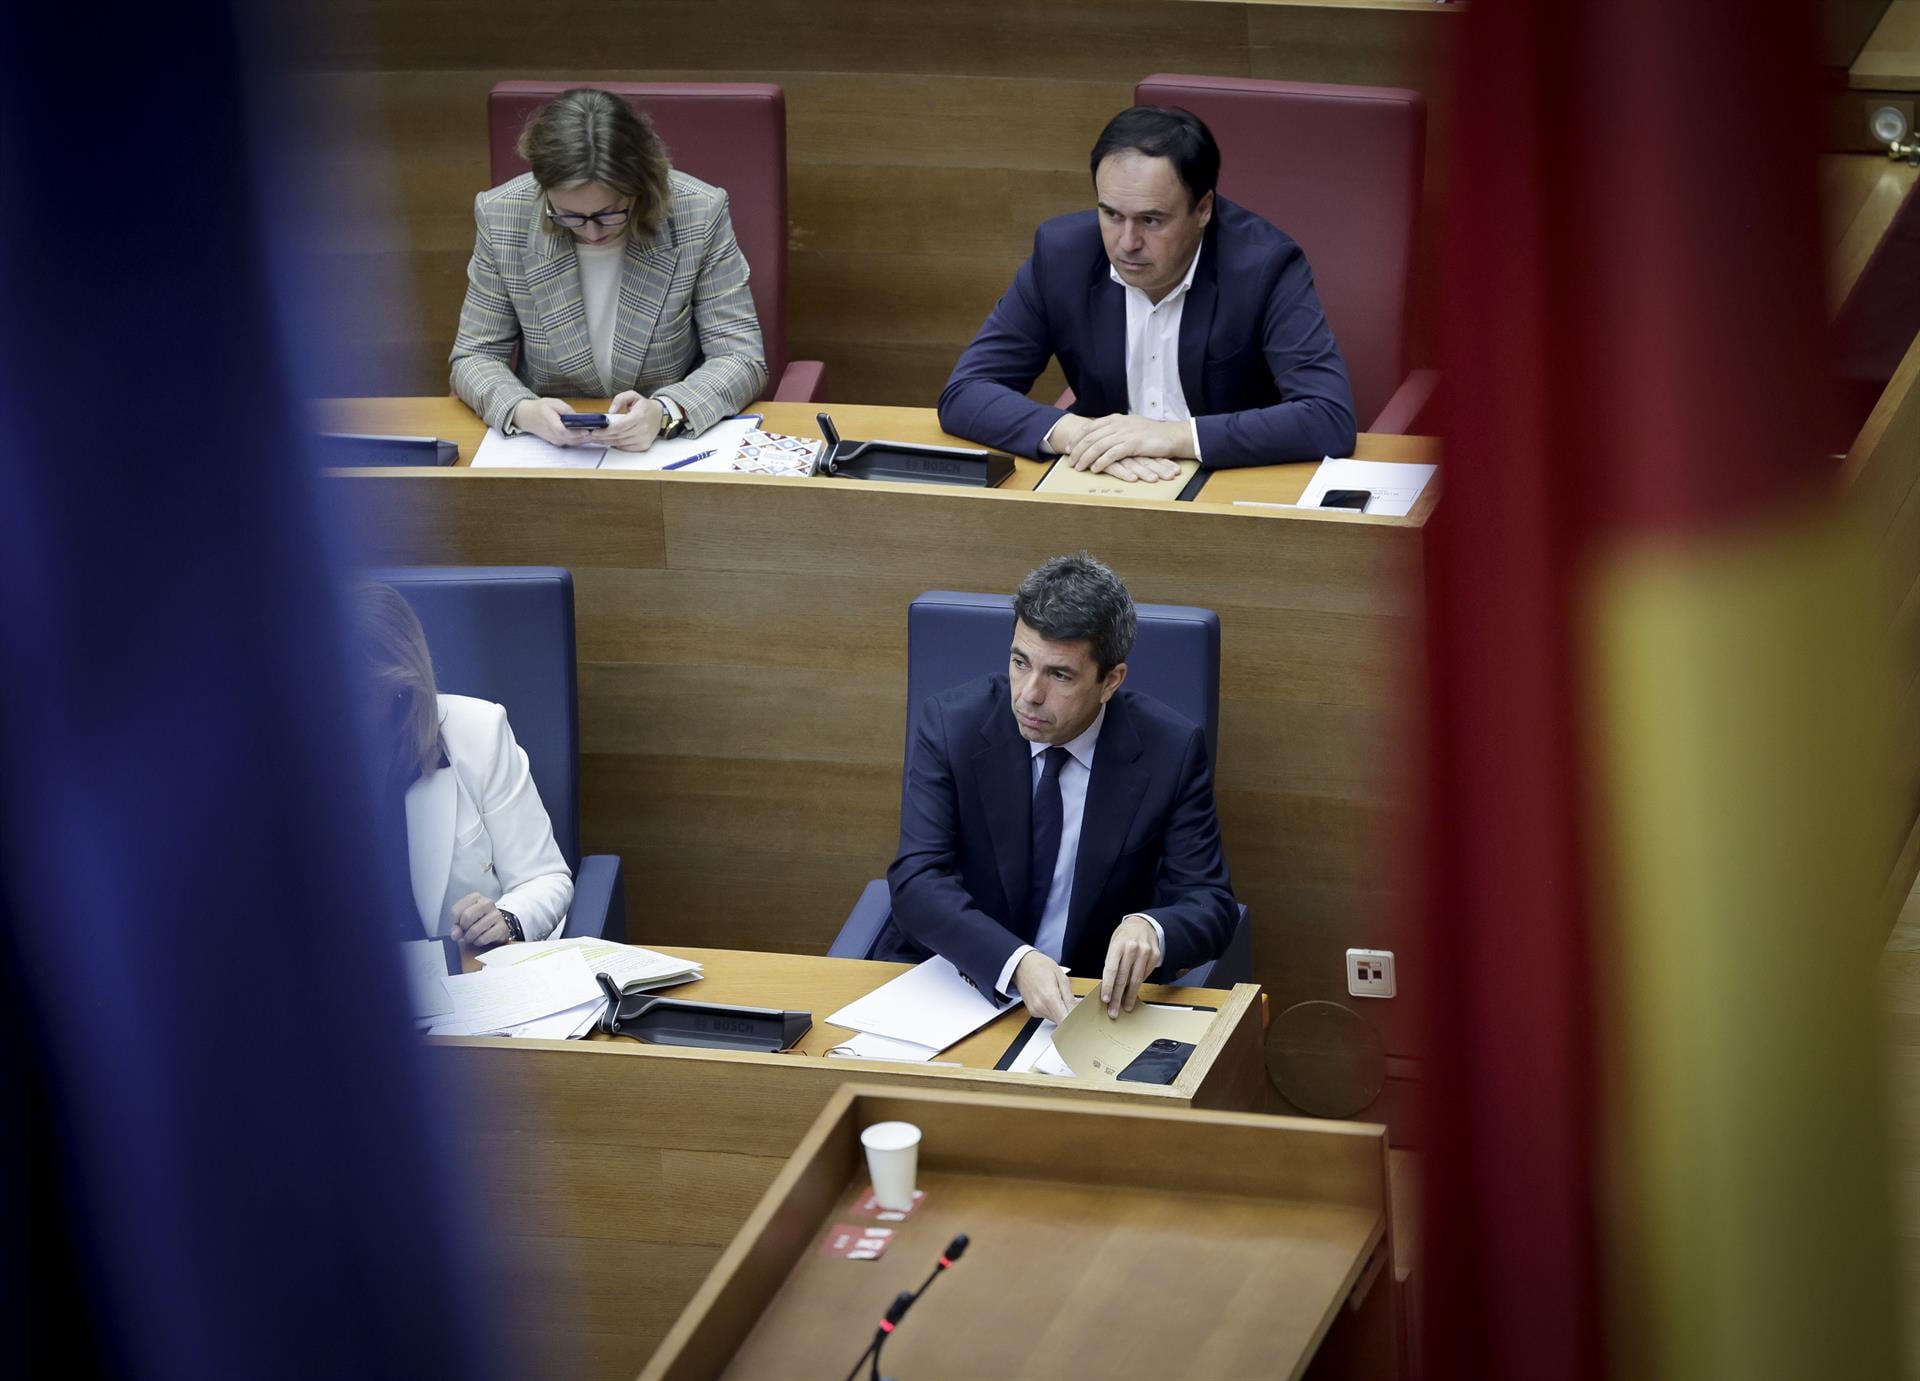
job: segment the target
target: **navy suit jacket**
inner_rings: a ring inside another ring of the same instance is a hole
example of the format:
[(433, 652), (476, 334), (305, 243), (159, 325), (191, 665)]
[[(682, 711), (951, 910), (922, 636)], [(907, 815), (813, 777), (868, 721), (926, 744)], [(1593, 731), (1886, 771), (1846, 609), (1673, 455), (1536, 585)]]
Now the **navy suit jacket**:
[[(1179, 377), (1189, 410), (1196, 419), (1203, 464), (1216, 468), (1349, 456), (1355, 443), (1354, 404), (1346, 370), (1313, 287), (1313, 274), (1298, 244), (1259, 216), (1217, 196), (1179, 329)], [(1071, 411), (1088, 417), (1128, 412), (1125, 299), (1121, 285), (1113, 281), (1094, 210), (1045, 221), (1036, 232), (1033, 252), (956, 366), (938, 402), (944, 430), (981, 444), (1033, 457), (1063, 410), (1033, 401), (1025, 394), (1056, 355), (1076, 396)]]
[[(995, 674), (931, 697), (920, 717), (903, 800), (899, 852), (888, 873), (893, 915), (875, 945), (874, 958), (916, 961), (940, 953), (983, 992), (992, 992), (1010, 955), (1036, 935), (1040, 917), (1027, 915), (1032, 785), (1031, 749), (1012, 717), (1007, 676)], [(1113, 930), (1127, 913), (1147, 912), (1161, 924), (1167, 941), (1160, 975), (1171, 975), (1219, 956), (1231, 939), (1238, 915), (1220, 842), (1208, 754), (1203, 730), (1153, 698), (1121, 688), (1108, 702), (1089, 778), (1061, 961), (1081, 977), (1099, 977)]]

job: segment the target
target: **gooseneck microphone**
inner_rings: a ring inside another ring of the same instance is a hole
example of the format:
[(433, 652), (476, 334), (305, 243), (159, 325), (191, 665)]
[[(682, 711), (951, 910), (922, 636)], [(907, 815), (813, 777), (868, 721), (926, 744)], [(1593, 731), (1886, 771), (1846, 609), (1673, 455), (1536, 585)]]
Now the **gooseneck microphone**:
[(948, 1245), (933, 1270), (917, 1290), (898, 1294), (881, 1321), (872, 1340), (848, 1373), (846, 1381), (853, 1381), (860, 1369), (861, 1362), (870, 1360), (870, 1381), (888, 1381), (879, 1374), (878, 1363), (880, 1352), (887, 1337), (895, 1331), (907, 1311), (926, 1291), (937, 1277), (960, 1259), (969, 1244), (967, 1234), (958, 1234)]
[(862, 1363), (872, 1358), (873, 1373), (877, 1376), (877, 1362), (879, 1349), (886, 1336), (894, 1330), (916, 1298), (914, 1293), (902, 1291), (895, 1298), (885, 1313), (871, 1341), (850, 1370), (845, 1381), (854, 1381)]
[(969, 1244), (969, 1237), (965, 1234), (958, 1234), (949, 1244), (939, 1259), (934, 1269), (912, 1297), (916, 1301), (939, 1275), (959, 1260)]

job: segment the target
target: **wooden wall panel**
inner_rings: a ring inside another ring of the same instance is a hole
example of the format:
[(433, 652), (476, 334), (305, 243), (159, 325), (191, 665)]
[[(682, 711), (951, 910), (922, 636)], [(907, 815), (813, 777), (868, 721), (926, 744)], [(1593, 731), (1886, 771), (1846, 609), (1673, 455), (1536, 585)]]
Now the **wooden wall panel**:
[[(1416, 87), (1437, 106), (1432, 49), (1453, 15), (1170, 0), (986, 0), (945, 7), (914, 0), (831, 0), (800, 8), (779, 0), (568, 0), (529, 11), (497, 0), (353, 0), (334, 9), (307, 53), (302, 99), (332, 116), (333, 133), (317, 157), (313, 255), (343, 290), (328, 294), (327, 324), (343, 347), (332, 392), (415, 395), (441, 392), (472, 239), (471, 198), (487, 185), (484, 95), (493, 82), (516, 77), (594, 80), (765, 80), (787, 91), (789, 154), (789, 346), (796, 357), (825, 359), (834, 398), (927, 405), (1021, 260), (1040, 219), (1088, 205), (1086, 153), (1103, 122), (1129, 101), (1133, 82), (1158, 70)], [(1414, 322), (1416, 363), (1431, 360), (1425, 307)], [(675, 66), (646, 66), (664, 38)], [(1057, 371), (1036, 386), (1036, 396), (1057, 396)]]

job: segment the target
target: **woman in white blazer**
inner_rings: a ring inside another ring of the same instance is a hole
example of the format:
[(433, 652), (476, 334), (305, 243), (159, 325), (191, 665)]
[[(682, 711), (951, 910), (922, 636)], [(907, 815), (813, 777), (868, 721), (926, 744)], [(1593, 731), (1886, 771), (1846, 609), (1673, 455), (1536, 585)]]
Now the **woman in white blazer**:
[(389, 585), (367, 585), (357, 595), (360, 644), (375, 706), (373, 734), (381, 780), (378, 788), (389, 834), (405, 829), (411, 902), (425, 936), (446, 936), (478, 947), (552, 937), (560, 931), (573, 895), (573, 881), (529, 770), (527, 755), (516, 742), (503, 706), (471, 697), (437, 694), (425, 632), (405, 599)]

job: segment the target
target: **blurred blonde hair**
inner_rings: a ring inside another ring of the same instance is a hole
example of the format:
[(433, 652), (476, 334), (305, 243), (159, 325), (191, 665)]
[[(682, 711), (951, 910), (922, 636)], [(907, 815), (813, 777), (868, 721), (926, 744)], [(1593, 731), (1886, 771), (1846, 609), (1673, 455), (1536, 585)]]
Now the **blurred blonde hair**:
[(596, 182), (633, 201), (629, 225), (651, 236), (667, 211), (671, 197), (668, 155), (646, 115), (635, 111), (622, 99), (598, 88), (582, 87), (566, 91), (533, 113), (520, 135), (516, 148), (543, 191)]
[(381, 705), (404, 694), (408, 703), (401, 720), (394, 765), (415, 768), (418, 776), (438, 766), (440, 750), (437, 692), (431, 657), (424, 631), (413, 609), (393, 586), (368, 582), (355, 589), (354, 616), (363, 668)]

